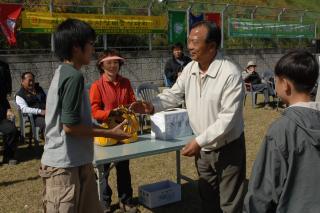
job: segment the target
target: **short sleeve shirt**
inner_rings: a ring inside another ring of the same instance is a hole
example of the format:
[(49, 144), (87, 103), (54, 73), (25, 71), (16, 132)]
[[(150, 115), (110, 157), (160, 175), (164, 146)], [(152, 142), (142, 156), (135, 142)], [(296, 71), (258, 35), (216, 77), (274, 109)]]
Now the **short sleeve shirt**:
[(91, 117), (90, 106), (87, 92), (84, 88), (84, 79), (82, 73), (69, 64), (61, 64), (56, 70), (48, 92), (46, 106), (46, 115), (45, 119), (46, 123), (46, 140), (44, 148), (44, 151), (41, 162), (45, 165), (60, 168), (74, 167), (92, 163), (93, 157), (93, 143), (92, 138), (81, 137), (77, 137), (66, 134), (63, 129), (63, 124), (72, 125), (83, 124), (81, 125), (92, 126)]

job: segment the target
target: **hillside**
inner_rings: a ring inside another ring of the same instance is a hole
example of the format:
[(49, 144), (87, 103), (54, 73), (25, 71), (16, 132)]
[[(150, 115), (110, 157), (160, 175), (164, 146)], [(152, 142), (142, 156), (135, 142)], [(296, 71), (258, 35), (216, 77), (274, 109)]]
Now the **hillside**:
[[(213, 2), (217, 3), (226, 3), (244, 5), (253, 5), (269, 7), (286, 8), (293, 9), (306, 10), (318, 12), (320, 13), (320, 7), (319, 0), (226, 0), (216, 0)], [(201, 0), (197, 2), (204, 2)], [(213, 1), (206, 1), (208, 2), (212, 2)], [(198, 1), (196, 0), (194, 1), (196, 2)]]
[[(320, 7), (319, 0), (191, 0), (187, 1), (163, 0), (161, 4), (159, 0), (154, 0), (151, 15), (166, 15), (168, 10), (185, 10), (189, 7), (191, 2), (194, 2), (193, 13), (201, 12), (221, 12), (227, 3), (238, 6), (230, 6), (225, 13), (225, 19), (229, 17), (250, 18), (252, 12), (257, 4), (258, 8), (253, 16), (257, 19), (272, 20), (277, 20), (282, 8), (286, 8), (286, 10), (281, 16), (282, 21), (305, 22), (320, 23)], [(108, 0), (106, 6), (106, 14), (125, 15), (147, 15), (147, 9), (148, 5), (151, 0)], [(55, 12), (86, 13), (102, 13), (101, 6), (104, 0), (54, 0), (55, 4), (54, 8)], [(293, 47), (292, 40), (286, 40), (254, 39), (250, 41), (246, 39), (226, 39), (227, 48), (239, 48), (251, 46), (258, 48), (283, 47)], [(34, 34), (20, 33), (18, 29), (17, 37), (18, 43), (17, 47), (11, 49), (50, 49), (50, 40), (51, 36), (48, 34)], [(139, 46), (148, 47), (146, 35), (108, 35), (108, 45), (124, 47)], [(49, 0), (23, 0), (25, 10), (40, 11), (48, 11), (47, 7)], [(153, 35), (153, 46), (165, 47), (168, 45), (166, 34)], [(4, 49), (9, 49), (4, 37), (0, 31), (0, 52)], [(299, 40), (299, 46), (307, 46), (311, 43), (310, 40)], [(23, 2), (20, 0), (10, 0), (8, 1), (0, 0), (0, 2)], [(103, 46), (101, 37), (98, 41), (97, 46)], [(319, 30), (316, 37), (320, 37)], [(82, 5), (79, 7), (74, 7), (74, 5)], [(60, 6), (62, 5), (70, 5), (68, 6)], [(225, 21), (225, 28), (227, 22)]]

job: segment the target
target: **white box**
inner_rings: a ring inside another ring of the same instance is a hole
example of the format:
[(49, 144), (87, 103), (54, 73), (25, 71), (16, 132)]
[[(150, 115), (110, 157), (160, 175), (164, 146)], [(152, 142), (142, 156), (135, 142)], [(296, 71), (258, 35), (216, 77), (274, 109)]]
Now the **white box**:
[(149, 208), (153, 208), (161, 206), (167, 204), (179, 201), (181, 200), (181, 187), (180, 185), (168, 180), (164, 181), (163, 181), (151, 184), (145, 185), (139, 187), (139, 199), (140, 203), (148, 207)]
[(180, 137), (188, 136), (192, 135), (192, 130), (190, 126), (187, 111), (186, 109), (175, 108), (170, 110), (158, 112), (151, 116), (151, 136), (157, 138), (166, 140), (167, 139), (174, 139)]

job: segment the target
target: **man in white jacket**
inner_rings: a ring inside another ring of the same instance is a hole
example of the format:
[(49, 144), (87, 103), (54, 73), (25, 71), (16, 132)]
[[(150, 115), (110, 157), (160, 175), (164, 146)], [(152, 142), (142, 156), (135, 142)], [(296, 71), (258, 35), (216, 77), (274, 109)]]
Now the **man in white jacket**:
[(193, 25), (188, 39), (188, 47), (192, 60), (185, 68), (171, 89), (166, 90), (155, 98), (151, 104), (147, 103), (137, 103), (132, 104), (132, 108), (139, 112), (138, 108), (144, 108), (145, 112), (160, 111), (167, 108), (176, 107), (185, 99), (186, 107), (188, 113), (190, 124), (196, 137), (187, 144), (183, 149), (182, 154), (190, 157), (195, 156), (197, 170), (200, 178), (198, 183), (199, 187), (200, 196), (202, 200), (202, 212), (221, 212), (228, 213), (241, 212), (244, 195), (245, 170), (246, 166), (245, 159), (245, 147), (243, 115), (243, 108), (244, 88), (240, 68), (228, 59), (223, 56), (218, 50), (221, 39), (221, 33), (219, 28), (212, 23), (203, 21)]
[(40, 132), (44, 133), (45, 123), (45, 111), (46, 99), (46, 95), (42, 88), (37, 84), (35, 84), (35, 77), (33, 73), (31, 72), (24, 72), (21, 77), (21, 86), (20, 90), (16, 93), (16, 102), (20, 109), (21, 109), (22, 113), (31, 114), (32, 114), (35, 120), (35, 125), (40, 128)]

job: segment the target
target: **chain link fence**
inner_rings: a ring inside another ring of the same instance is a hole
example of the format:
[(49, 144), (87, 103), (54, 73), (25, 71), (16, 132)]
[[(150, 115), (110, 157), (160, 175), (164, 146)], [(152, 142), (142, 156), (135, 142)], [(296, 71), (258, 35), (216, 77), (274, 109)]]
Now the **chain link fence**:
[[(227, 49), (240, 48), (277, 48), (312, 47), (312, 39), (301, 38), (297, 39), (257, 38), (252, 37), (242, 38), (236, 38), (228, 36), (228, 18), (243, 18), (257, 20), (282, 21), (289, 21), (299, 23), (313, 23), (317, 26), (320, 19), (320, 13), (306, 10), (299, 10), (283, 8), (276, 8), (253, 5), (240, 5), (211, 3), (214, 1), (204, 1), (158, 0), (65, 0), (35, 0), (13, 1), (8, 0), (3, 2), (23, 4), (24, 9), (30, 11), (47, 11), (69, 13), (106, 14), (111, 15), (142, 15), (167, 16), (168, 10), (189, 11), (196, 15), (201, 13), (212, 12), (216, 12), (221, 14), (223, 36), (222, 47)], [(126, 35), (115, 34), (111, 35), (98, 35), (96, 46), (98, 51), (110, 47), (127, 50), (168, 49), (167, 34), (154, 34)], [(0, 37), (0, 45), (1, 43), (0, 53), (27, 53), (50, 52), (51, 44), (51, 35), (47, 34), (18, 33), (17, 37), (18, 43), (17, 48), (11, 49), (5, 45), (4, 37)], [(319, 36), (317, 31), (314, 38)]]

